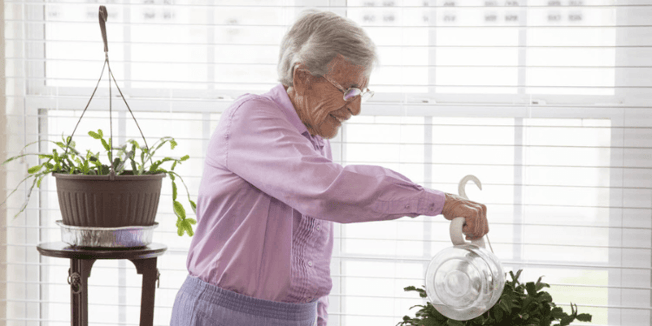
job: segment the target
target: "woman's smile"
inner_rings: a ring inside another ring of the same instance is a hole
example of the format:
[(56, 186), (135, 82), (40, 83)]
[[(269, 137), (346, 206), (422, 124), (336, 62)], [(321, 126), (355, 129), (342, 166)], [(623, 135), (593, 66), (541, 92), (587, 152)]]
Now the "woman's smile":
[(339, 118), (331, 114), (329, 116), (339, 123), (340, 125), (344, 120), (341, 118)]

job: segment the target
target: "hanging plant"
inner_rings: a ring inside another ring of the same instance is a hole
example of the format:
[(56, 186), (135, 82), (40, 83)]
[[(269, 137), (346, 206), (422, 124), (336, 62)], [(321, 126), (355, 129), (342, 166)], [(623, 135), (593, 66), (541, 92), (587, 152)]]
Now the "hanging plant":
[[(128, 140), (126, 144), (116, 148), (115, 158), (111, 150), (112, 146), (111, 138), (105, 139), (103, 132), (100, 128), (96, 131), (91, 131), (87, 134), (100, 142), (105, 150), (106, 155), (112, 163), (116, 176), (125, 175), (149, 175), (162, 174), (166, 175), (171, 179), (173, 210), (177, 218), (176, 226), (179, 237), (186, 233), (191, 237), (194, 233), (191, 225), (197, 224), (195, 219), (186, 217), (186, 211), (183, 205), (178, 200), (178, 188), (175, 180), (179, 179), (185, 188), (188, 202), (194, 213), (196, 213), (196, 204), (191, 198), (186, 184), (181, 176), (173, 170), (180, 164), (189, 159), (188, 154), (179, 158), (165, 157), (154, 161), (154, 154), (167, 143), (173, 151), (178, 144), (173, 137), (162, 137), (150, 148), (141, 146), (138, 142), (132, 139)], [(28, 196), (15, 217), (24, 211), (28, 203), (34, 187), (40, 188), (41, 183), (44, 178), (51, 174), (85, 175), (92, 176), (109, 176), (112, 167), (102, 162), (100, 152), (95, 153), (90, 150), (86, 149), (84, 154), (76, 148), (75, 142), (71, 141), (71, 137), (67, 137), (61, 141), (47, 141), (57, 146), (51, 153), (25, 153), (9, 158), (2, 163), (2, 166), (14, 160), (28, 156), (37, 156), (43, 162), (28, 168), (26, 176), (7, 197), (11, 196), (21, 184), (31, 179), (32, 182), (28, 192)], [(34, 142), (25, 146), (21, 152), (25, 150), (38, 142)]]
[[(51, 153), (23, 153), (27, 148), (41, 141), (31, 143), (25, 146), (19, 155), (7, 159), (1, 165), (26, 156), (37, 156), (42, 162), (27, 169), (28, 174), (8, 196), (12, 195), (22, 183), (32, 179), (32, 183), (25, 201), (16, 216), (25, 210), (34, 187), (40, 187), (43, 178), (51, 174), (56, 178), (59, 202), (64, 224), (72, 226), (95, 227), (153, 226), (159, 201), (162, 178), (167, 175), (171, 179), (173, 210), (177, 218), (176, 224), (179, 237), (186, 233), (191, 237), (194, 233), (191, 225), (197, 224), (195, 219), (187, 218), (184, 206), (177, 200), (178, 192), (176, 180), (180, 180), (185, 188), (191, 208), (196, 214), (196, 204), (191, 198), (187, 187), (181, 176), (174, 171), (175, 167), (188, 159), (188, 154), (179, 158), (165, 157), (154, 161), (154, 154), (167, 143), (172, 150), (178, 145), (173, 137), (163, 137), (150, 147), (112, 72), (109, 61), (106, 25), (108, 14), (105, 6), (99, 6), (98, 17), (104, 45), (105, 59), (101, 74), (96, 86), (71, 135), (67, 137), (62, 137), (62, 141), (48, 141), (59, 147), (53, 149)], [(94, 96), (106, 68), (108, 68), (109, 94), (109, 121), (112, 127), (112, 106), (111, 81), (113, 81), (142, 136), (143, 146), (133, 139), (128, 140), (126, 144), (118, 147), (113, 147), (113, 136), (111, 127), (109, 138), (105, 140), (103, 130), (91, 131), (87, 134), (100, 142), (106, 153), (109, 162), (103, 163), (100, 159), (100, 152), (95, 153), (88, 149), (78, 151), (72, 138)]]

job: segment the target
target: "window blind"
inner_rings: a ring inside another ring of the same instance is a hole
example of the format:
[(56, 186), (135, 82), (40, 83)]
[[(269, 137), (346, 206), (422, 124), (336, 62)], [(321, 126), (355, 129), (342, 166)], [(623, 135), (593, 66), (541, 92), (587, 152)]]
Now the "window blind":
[[(470, 199), (487, 204), (492, 246), (507, 271), (523, 269), (522, 281), (534, 281), (543, 274), (555, 302), (569, 312), (571, 301), (593, 316), (593, 325), (651, 325), (652, 318), (652, 113), (650, 105), (652, 98), (652, 1), (446, 0), (283, 0), (261, 1), (154, 0), (70, 1), (5, 0), (3, 5), (4, 43), (0, 50), (5, 70), (3, 128), (0, 151), (7, 157), (17, 155), (25, 144), (39, 140), (57, 140), (70, 133), (89, 98), (102, 67), (103, 48), (97, 21), (98, 4), (107, 5), (109, 52), (114, 74), (148, 140), (171, 135), (180, 143), (175, 152), (191, 155), (178, 169), (196, 198), (207, 143), (224, 109), (240, 94), (265, 92), (277, 83), (276, 68), (280, 40), (302, 10), (312, 7), (332, 11), (360, 23), (377, 45), (382, 65), (371, 75), (369, 88), (377, 93), (331, 142), (334, 159), (341, 164), (375, 164), (393, 169), (424, 186), (456, 194), (458, 181), (468, 173), (478, 176), (484, 189), (467, 188)], [(450, 245), (447, 222), (442, 216), (379, 222), (337, 225), (331, 271), (334, 285), (330, 296), (329, 325), (396, 325), (404, 315), (415, 315), (409, 308), (424, 301), (402, 288), (422, 285), (428, 261), (440, 250)], [(34, 247), (39, 243), (61, 239), (55, 221), (61, 219), (54, 182), (45, 178), (25, 212), (14, 219), (28, 192), (21, 187), (4, 208), (2, 274), (6, 325), (70, 324), (68, 260), (41, 257)], [(128, 325), (138, 323), (141, 278), (129, 262), (97, 261), (89, 282), (90, 324)], [(156, 293), (155, 325), (168, 325), (175, 294), (187, 274), (185, 263), (190, 238), (176, 236), (170, 190), (164, 186), (153, 241), (167, 244), (169, 250), (157, 260), (162, 279)], [(95, 146), (86, 132), (92, 129), (108, 130), (108, 82), (104, 79), (74, 138), (79, 146)], [(1, 195), (11, 191), (36, 161), (25, 160), (9, 163), (0, 170)], [(114, 100), (114, 131), (120, 143), (140, 136), (123, 104)], [(44, 143), (39, 151), (52, 150)]]

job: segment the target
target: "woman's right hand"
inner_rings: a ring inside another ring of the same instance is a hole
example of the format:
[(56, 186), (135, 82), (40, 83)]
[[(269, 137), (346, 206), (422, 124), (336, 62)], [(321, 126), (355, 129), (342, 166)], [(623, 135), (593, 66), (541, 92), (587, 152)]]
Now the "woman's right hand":
[(486, 212), (487, 210), (485, 205), (464, 198), (454, 194), (445, 193), (446, 198), (442, 213), (446, 219), (451, 220), (457, 217), (464, 217), (465, 219), (463, 230), (467, 240), (476, 240), (482, 237), (489, 232), (488, 221), (487, 223)]

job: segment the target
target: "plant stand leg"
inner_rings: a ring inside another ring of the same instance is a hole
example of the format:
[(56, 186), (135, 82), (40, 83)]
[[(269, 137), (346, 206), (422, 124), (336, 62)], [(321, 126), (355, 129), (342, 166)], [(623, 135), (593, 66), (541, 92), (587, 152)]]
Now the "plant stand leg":
[(142, 275), (141, 311), (140, 316), (140, 326), (152, 326), (153, 324), (155, 297), (155, 289), (159, 274), (156, 266), (157, 264), (157, 257), (152, 258), (131, 260), (134, 264), (137, 270), (137, 273)]
[(88, 279), (95, 259), (81, 259), (71, 258), (71, 266), (69, 270), (68, 282), (71, 287), (71, 320), (73, 326), (88, 326)]

